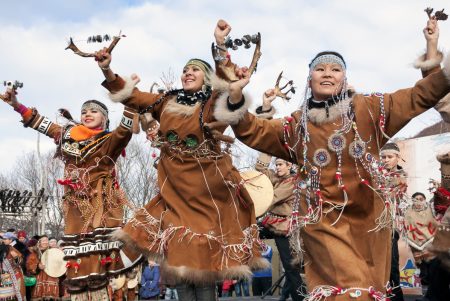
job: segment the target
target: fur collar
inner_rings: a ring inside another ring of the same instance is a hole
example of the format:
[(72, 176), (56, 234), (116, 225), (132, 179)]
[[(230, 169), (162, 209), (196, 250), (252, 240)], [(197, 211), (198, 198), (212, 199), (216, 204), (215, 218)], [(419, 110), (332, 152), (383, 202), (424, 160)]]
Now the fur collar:
[[(192, 116), (197, 109), (198, 109), (201, 104), (198, 101), (194, 106), (184, 105), (176, 102), (176, 95), (172, 95), (174, 96), (170, 96), (164, 109), (164, 112), (172, 113), (181, 115), (186, 117)], [(228, 84), (225, 80), (221, 79), (216, 75), (212, 73), (211, 80), (212, 88), (213, 92), (217, 92), (222, 94), (228, 90)]]
[(329, 107), (329, 115), (327, 118), (326, 108), (313, 108), (308, 111), (308, 119), (313, 123), (319, 125), (335, 121), (344, 113), (347, 113), (350, 108), (352, 102), (352, 98), (348, 98), (341, 101)]

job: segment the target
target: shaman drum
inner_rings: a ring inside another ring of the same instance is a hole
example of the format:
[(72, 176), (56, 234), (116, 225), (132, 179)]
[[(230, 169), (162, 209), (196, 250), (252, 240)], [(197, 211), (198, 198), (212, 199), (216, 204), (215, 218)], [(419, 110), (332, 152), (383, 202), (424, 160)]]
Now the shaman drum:
[(128, 279), (127, 280), (127, 287), (130, 289), (135, 288), (138, 284), (138, 279), (137, 274), (134, 278)]
[(244, 186), (249, 194), (254, 204), (256, 218), (262, 216), (269, 208), (272, 203), (274, 194), (273, 190), (273, 186), (269, 178), (265, 175), (260, 172), (254, 170), (250, 170), (239, 173), (244, 181)]
[(47, 275), (57, 278), (63, 276), (66, 272), (67, 268), (66, 267), (66, 262), (64, 259), (64, 252), (57, 248), (51, 248), (46, 250), (43, 254), (41, 258), (41, 263), (45, 266), (44, 270)]
[(116, 291), (122, 288), (124, 285), (126, 281), (126, 277), (125, 275), (121, 275), (116, 277), (111, 277), (109, 280), (111, 287), (114, 290), (112, 291)]

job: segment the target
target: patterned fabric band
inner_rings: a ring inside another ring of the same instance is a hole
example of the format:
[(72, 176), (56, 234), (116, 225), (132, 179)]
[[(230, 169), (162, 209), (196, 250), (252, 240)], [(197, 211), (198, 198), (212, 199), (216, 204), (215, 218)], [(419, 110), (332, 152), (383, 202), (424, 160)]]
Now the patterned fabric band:
[(133, 119), (128, 117), (124, 115), (123, 114), (121, 121), (121, 123), (125, 128), (130, 129), (132, 128), (133, 124)]
[(339, 57), (335, 55), (331, 54), (326, 54), (318, 57), (310, 64), (310, 72), (312, 72), (317, 65), (322, 64), (339, 64), (345, 72), (346, 68), (344, 61)]
[(210, 66), (206, 64), (207, 63), (203, 61), (198, 59), (190, 59), (186, 64), (185, 66), (192, 65), (199, 67), (205, 74), (210, 73), (212, 70)]
[(194, 105), (198, 102), (204, 102), (208, 100), (211, 96), (211, 91), (208, 87), (205, 92), (201, 90), (192, 94), (188, 94), (183, 90), (179, 90), (178, 94), (177, 95), (177, 103), (179, 103), (185, 105), (193, 106)]
[(108, 117), (108, 111), (104, 109), (104, 108), (97, 104), (93, 102), (87, 102), (85, 103), (84, 103), (81, 109), (82, 111), (85, 110), (92, 110), (92, 109), (100, 111), (107, 119)]
[(381, 150), (380, 153), (381, 156), (389, 154), (395, 154), (400, 156), (400, 151), (392, 149), (387, 149), (385, 150)]

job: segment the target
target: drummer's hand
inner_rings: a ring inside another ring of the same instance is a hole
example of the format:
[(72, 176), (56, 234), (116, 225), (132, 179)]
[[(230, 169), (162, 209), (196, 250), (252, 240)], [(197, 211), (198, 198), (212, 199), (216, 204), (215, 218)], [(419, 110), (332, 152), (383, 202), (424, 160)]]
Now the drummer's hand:
[(98, 66), (103, 69), (109, 68), (112, 58), (111, 54), (106, 50), (109, 50), (105, 47), (95, 52), (95, 59), (98, 63)]
[(39, 263), (38, 267), (40, 268), (38, 269), (44, 270), (45, 269), (45, 265), (41, 263)]

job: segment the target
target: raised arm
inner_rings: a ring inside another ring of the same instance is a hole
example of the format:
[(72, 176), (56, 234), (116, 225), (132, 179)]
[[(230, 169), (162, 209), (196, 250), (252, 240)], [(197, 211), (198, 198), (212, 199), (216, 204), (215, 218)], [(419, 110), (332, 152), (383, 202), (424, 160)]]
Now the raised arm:
[(298, 115), (293, 114), (293, 116), (280, 119), (272, 119), (275, 112), (271, 102), (276, 99), (275, 91), (269, 88), (263, 95), (263, 105), (256, 108), (256, 116), (247, 112), (239, 122), (232, 127), (236, 137), (246, 145), (262, 152), (297, 164), (295, 152), (297, 137), (295, 137)]
[(7, 89), (4, 95), (0, 95), (0, 98), (10, 105), (12, 108), (22, 116), (22, 122), (24, 125), (24, 127), (30, 127), (45, 135), (52, 138), (56, 141), (58, 141), (61, 134), (62, 128), (60, 125), (54, 123), (44, 116), (41, 116), (35, 108), (29, 108), (22, 104), (18, 101), (16, 96), (17, 92), (11, 89)]
[(120, 155), (122, 151), (128, 144), (132, 137), (133, 131), (132, 133), (133, 126), (135, 126), (134, 122), (137, 122), (135, 117), (138, 113), (135, 110), (125, 106), (123, 113), (120, 124), (117, 128), (112, 131), (110, 139), (108, 141), (109, 145), (108, 146), (108, 153), (114, 160)]
[(429, 75), (425, 78), (417, 82), (414, 87), (397, 91), (393, 93), (384, 95), (384, 110), (386, 114), (386, 120), (385, 125), (387, 134), (392, 137), (414, 117), (435, 106), (446, 94), (450, 92), (450, 58), (448, 55), (444, 62), (444, 67), (440, 70)]
[(106, 48), (104, 48), (96, 52), (96, 60), (105, 77), (105, 81), (101, 84), (110, 92), (110, 99), (114, 102), (120, 102), (129, 107), (139, 112), (146, 110), (149, 112), (156, 113), (155, 118), (159, 119), (158, 113), (162, 100), (162, 94), (157, 94), (140, 91), (135, 87), (140, 80), (137, 75), (133, 75), (129, 78), (119, 76), (113, 72), (110, 66), (113, 57), (108, 53)]
[(438, 23), (436, 19), (432, 18), (427, 21), (427, 26), (423, 29), (423, 33), (426, 41), (426, 53), (420, 56), (414, 63), (414, 67), (422, 71), (422, 76), (425, 77), (430, 74), (439, 70), (440, 70), (440, 65), (443, 59), (443, 54), (438, 49), (439, 32), (439, 28)]

